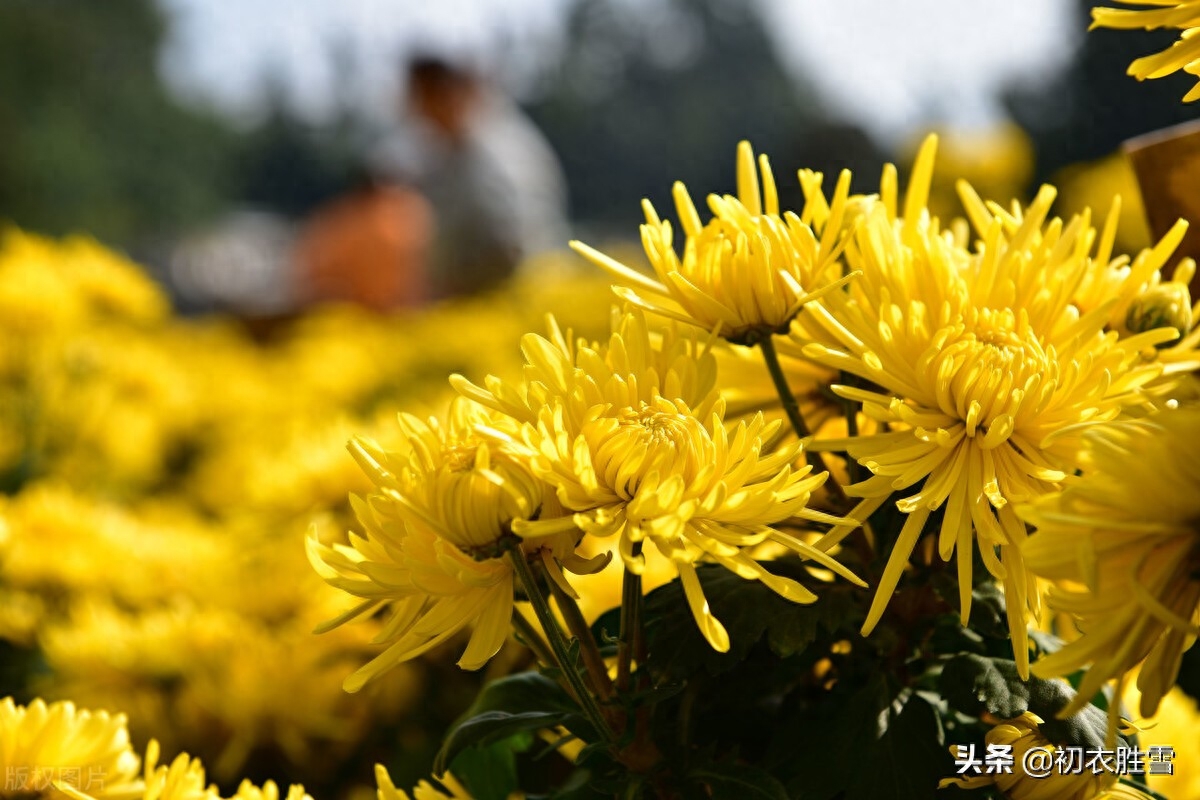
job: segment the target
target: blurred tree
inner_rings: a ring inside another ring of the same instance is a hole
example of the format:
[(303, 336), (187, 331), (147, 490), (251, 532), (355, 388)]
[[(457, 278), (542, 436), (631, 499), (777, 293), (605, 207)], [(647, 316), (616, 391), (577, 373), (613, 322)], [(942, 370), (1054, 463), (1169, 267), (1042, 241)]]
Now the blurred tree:
[(1114, 152), (1128, 138), (1200, 116), (1200, 106), (1181, 103), (1181, 98), (1195, 82), (1194, 76), (1181, 73), (1161, 79), (1140, 82), (1125, 73), (1130, 63), (1136, 58), (1159, 51), (1176, 39), (1179, 31), (1129, 31), (1100, 29), (1084, 33), (1090, 23), (1090, 10), (1099, 0), (1076, 0), (1079, 40), (1072, 61), (1060, 75), (1012, 86), (1006, 93), (1006, 104), (1015, 119), (1031, 134), (1037, 153), (1036, 182), (1047, 180), (1059, 168), (1076, 162), (1094, 160)]
[[(330, 118), (316, 124), (307, 122), (295, 113), (290, 99), (285, 75), (269, 72), (263, 76), (265, 115), (262, 122), (240, 139), (232, 156), (236, 175), (233, 187), (234, 198), (240, 203), (277, 212), (293, 218), (302, 218), (324, 202), (349, 188), (365, 171), (364, 157), (373, 133), (349, 91), (337, 96)], [(335, 86), (352, 87), (362, 82), (360, 57), (351, 39), (334, 37), (327, 42), (327, 54)]]
[(791, 172), (802, 165), (791, 160), (823, 114), (812, 85), (785, 72), (755, 4), (731, 0), (663, 0), (642, 4), (611, 0), (577, 1), (571, 9), (561, 59), (546, 70), (528, 110), (560, 154), (569, 183), (572, 216), (627, 235), (630, 222), (639, 219), (638, 198), (649, 197), (662, 214), (673, 210), (669, 194), (674, 179), (684, 180), (698, 203), (707, 192), (734, 192), (735, 145), (741, 139), (749, 139), (757, 152), (769, 154), (780, 175), (781, 199), (794, 203), (800, 192)]
[(293, 218), (302, 217), (349, 185), (360, 167), (362, 151), (359, 123), (348, 111), (342, 111), (333, 121), (315, 125), (306, 123), (290, 110), (277, 81), (268, 77), (267, 112), (265, 119), (238, 141), (231, 158), (236, 170), (232, 190), (235, 199), (243, 204), (280, 213)]
[(157, 70), (158, 48), (166, 30), (163, 16), (154, 0), (5, 0), (0, 6), (0, 219), (53, 234), (81, 230), (121, 243), (182, 228), (216, 211), (224, 193), (231, 133), (213, 117), (175, 105), (160, 83)]

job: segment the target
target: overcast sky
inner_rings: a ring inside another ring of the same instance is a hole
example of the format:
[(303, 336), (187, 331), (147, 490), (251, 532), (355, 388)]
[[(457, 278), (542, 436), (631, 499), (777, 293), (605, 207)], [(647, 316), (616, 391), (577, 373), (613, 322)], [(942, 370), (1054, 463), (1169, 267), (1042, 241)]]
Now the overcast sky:
[[(825, 92), (831, 105), (842, 108), (882, 138), (905, 138), (934, 121), (975, 127), (985, 125), (1000, 115), (989, 95), (992, 89), (1014, 76), (1047, 74), (1069, 57), (1068, 44), (1082, 32), (1073, 31), (1070, 0), (773, 0), (749, 0), (762, 6), (785, 64), (809, 73)], [(281, 76), (304, 113), (318, 119), (348, 92), (333, 85), (328, 55), (331, 42), (338, 41), (353, 49), (362, 73), (357, 104), (384, 109), (390, 98), (397, 54), (404, 43), (414, 41), (465, 50), (495, 48), (500, 30), (507, 47), (537, 51), (536, 42), (557, 42), (568, 0), (247, 0), (237, 3), (208, 0), (160, 0), (174, 18), (173, 37), (162, 59), (169, 82), (184, 96), (215, 104), (235, 114), (255, 108), (263, 74), (271, 69)], [(623, 0), (633, 14), (638, 4), (664, 0)]]

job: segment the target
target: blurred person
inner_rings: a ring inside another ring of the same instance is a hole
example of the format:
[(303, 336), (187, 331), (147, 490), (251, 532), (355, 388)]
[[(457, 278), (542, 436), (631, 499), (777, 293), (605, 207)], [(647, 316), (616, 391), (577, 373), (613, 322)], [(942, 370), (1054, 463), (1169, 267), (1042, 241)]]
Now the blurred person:
[(531, 256), (567, 245), (566, 187), (559, 161), (545, 138), (516, 105), (471, 69), (434, 56), (423, 55), (412, 58), (406, 65), (407, 106), (426, 133), (418, 164), (418, 184), (435, 209), (436, 227), (430, 265), (430, 290), (433, 298), (461, 295), (490, 289), (514, 274), (519, 264)]
[(401, 184), (381, 181), (363, 172), (350, 190), (317, 209), (302, 229), (296, 248), (296, 290), (300, 304), (327, 302), (352, 302), (380, 312), (421, 305), (430, 296), (428, 262), (434, 227), (432, 208), (419, 192)]

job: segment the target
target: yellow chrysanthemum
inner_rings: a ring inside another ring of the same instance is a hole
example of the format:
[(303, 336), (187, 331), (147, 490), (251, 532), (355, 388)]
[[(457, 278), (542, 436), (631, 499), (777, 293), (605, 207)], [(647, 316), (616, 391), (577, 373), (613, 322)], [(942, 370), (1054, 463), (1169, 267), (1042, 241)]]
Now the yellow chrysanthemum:
[(1023, 546), (1029, 569), (1046, 578), (1073, 583), (1050, 591), (1051, 606), (1076, 616), (1082, 637), (1037, 662), (1034, 670), (1040, 675), (1061, 675), (1088, 668), (1070, 712), (1090, 700), (1107, 680), (1121, 676), (1145, 659), (1137, 679), (1143, 716), (1151, 716), (1175, 681), (1182, 654), (1200, 634), (1200, 466), (1194, 447), (1200, 439), (1200, 407), (1161, 412), (1140, 421), (1102, 427), (1088, 433), (1090, 447), (1083, 476), (1056, 496), (1046, 497), (1021, 512), (1037, 530)]
[(965, 790), (994, 785), (1010, 800), (1090, 800), (1146, 797), (1138, 794), (1105, 794), (1106, 790), (1116, 790), (1117, 775), (1109, 772), (1094, 774), (1090, 771), (1066, 772), (1051, 768), (1043, 775), (1030, 775), (1025, 770), (1026, 754), (1037, 748), (1048, 753), (1048, 763), (1052, 765), (1059, 746), (1046, 738), (1038, 727), (1045, 721), (1029, 711), (1019, 717), (996, 725), (985, 736), (986, 745), (1009, 746), (1013, 761), (1012, 771), (943, 779), (940, 787), (957, 786)]
[[(1194, 76), (1200, 76), (1200, 39), (1196, 36), (1200, 25), (1200, 0), (1119, 0), (1126, 5), (1156, 7), (1151, 9), (1134, 9), (1097, 7), (1092, 9), (1093, 28), (1142, 29), (1151, 30), (1169, 28), (1182, 30), (1181, 38), (1167, 49), (1155, 54), (1136, 59), (1130, 65), (1127, 73), (1141, 80), (1160, 78), (1182, 70)], [(1183, 97), (1185, 103), (1200, 99), (1200, 82)]]
[[(242, 781), (236, 792), (229, 800), (280, 800), (280, 792), (278, 787), (274, 782), (269, 780), (261, 787), (257, 786), (247, 779)], [(313, 800), (311, 796), (307, 793), (302, 785), (294, 784), (289, 786), (288, 792), (282, 800)]]
[(412, 796), (395, 786), (386, 768), (380, 764), (376, 764), (375, 773), (377, 784), (377, 800), (474, 800), (469, 792), (449, 771), (437, 778), (440, 789), (431, 782), (423, 780), (413, 789)]
[(810, 224), (818, 208), (809, 205), (800, 217), (791, 212), (781, 214), (774, 177), (765, 156), (760, 156), (761, 187), (750, 144), (744, 141), (738, 146), (737, 163), (738, 197), (710, 195), (707, 202), (715, 217), (705, 225), (682, 182), (673, 186), (675, 205), (686, 237), (682, 257), (674, 250), (671, 223), (660, 219), (648, 200), (642, 203), (647, 222), (641, 229), (644, 248), (658, 279), (648, 277), (575, 240), (570, 246), (625, 285), (615, 291), (630, 303), (667, 317), (714, 331), (733, 342), (752, 343), (752, 338), (783, 331), (804, 304), (841, 284), (845, 279), (836, 269), (841, 220), (849, 194), (850, 173), (844, 173), (834, 197), (825, 236), (817, 237)]
[[(513, 569), (500, 547), (515, 524), (540, 513), (550, 517), (544, 484), (522, 463), (480, 436), (476, 428), (497, 424), (496, 416), (462, 397), (452, 403), (447, 425), (402, 414), (401, 421), (408, 447), (407, 453), (385, 452), (363, 439), (350, 444), (351, 452), (377, 488), (365, 499), (352, 496), (352, 504), (365, 535), (351, 534), (350, 545), (325, 545), (312, 533), (308, 539), (310, 561), (321, 576), (332, 585), (365, 600), (317, 629), (323, 632), (389, 603), (392, 616), (376, 641), (390, 644), (386, 650), (346, 680), (345, 689), (354, 692), (387, 668), (428, 651), (473, 623), (474, 629), (459, 666), (477, 670), (499, 650), (509, 632), (513, 608)], [(559, 562), (581, 571), (586, 566), (572, 556), (574, 538), (556, 536), (526, 548), (556, 574)]]
[(214, 787), (205, 785), (205, 769), (199, 759), (194, 759), (183, 753), (179, 754), (169, 765), (158, 765), (160, 750), (157, 740), (151, 740), (147, 748), (145, 759), (143, 800), (219, 800), (219, 794)]
[(779, 435), (780, 422), (765, 423), (761, 413), (728, 429), (723, 422), (724, 402), (696, 376), (708, 374), (711, 355), (696, 341), (669, 331), (656, 349), (642, 315), (635, 310), (615, 322), (615, 332), (606, 345), (579, 341), (572, 346), (552, 327), (553, 341), (531, 336), (524, 341), (528, 362), (525, 384), (517, 390), (489, 380), (490, 392), (457, 379), (456, 386), (473, 398), (524, 420), (520, 428), (492, 432), (508, 451), (529, 462), (535, 474), (556, 489), (558, 501), (574, 515), (554, 520), (516, 520), (513, 531), (530, 538), (579, 528), (595, 536), (618, 535), (620, 553), (627, 569), (639, 574), (643, 568), (642, 545), (647, 540), (676, 565), (695, 620), (714, 649), (729, 649), (728, 633), (709, 611), (694, 565), (700, 560), (713, 560), (746, 579), (758, 580), (795, 602), (812, 602), (816, 596), (797, 582), (774, 575), (750, 556), (747, 549), (772, 540), (853, 580), (858, 580), (836, 561), (792, 535), (770, 527), (795, 516), (833, 524), (842, 520), (805, 508), (811, 494), (828, 476), (793, 467), (801, 451), (798, 443), (770, 450)]
[[(1026, 211), (987, 207), (963, 184), (963, 200), (982, 240), (970, 253), (923, 211), (937, 140), (930, 136), (918, 157), (901, 220), (895, 216), (895, 201), (886, 197), (868, 208), (845, 252), (848, 265), (864, 274), (847, 289), (806, 308), (792, 329), (808, 358), (879, 386), (880, 392), (838, 385), (837, 394), (862, 404), (863, 414), (888, 428), (877, 434), (814, 443), (821, 448), (845, 450), (874, 476), (847, 488), (847, 494), (864, 498), (851, 517), (862, 521), (891, 497), (908, 517), (890, 556), (863, 632), (875, 627), (932, 512), (943, 508), (937, 551), (947, 561), (956, 551), (963, 623), (970, 612), (973, 541), (992, 575), (1003, 580), (1016, 659), (1022, 676), (1028, 673), (1025, 609), (1038, 612), (1038, 593), (1018, 548), (1026, 532), (1012, 505), (1054, 490), (1073, 467), (1076, 448), (1070, 433), (1076, 426), (1114, 419), (1130, 404), (1145, 402), (1140, 389), (1163, 373), (1162, 363), (1142, 352), (1179, 336), (1177, 330), (1160, 328), (1127, 337), (1105, 329), (1113, 300), (1083, 315), (1071, 302), (1071, 293), (1089, 265), (1090, 236), (1084, 219), (1045, 221), (1055, 191), (1045, 186)], [(826, 537), (829, 547), (853, 529), (845, 525)]]
[(10, 697), (0, 701), (0, 775), (4, 776), (0, 798), (85, 796), (99, 800), (131, 800), (141, 794), (142, 785), (139, 779), (140, 760), (131, 748), (124, 715), (78, 709), (70, 702), (45, 703), (39, 697), (27, 706), (17, 706)]

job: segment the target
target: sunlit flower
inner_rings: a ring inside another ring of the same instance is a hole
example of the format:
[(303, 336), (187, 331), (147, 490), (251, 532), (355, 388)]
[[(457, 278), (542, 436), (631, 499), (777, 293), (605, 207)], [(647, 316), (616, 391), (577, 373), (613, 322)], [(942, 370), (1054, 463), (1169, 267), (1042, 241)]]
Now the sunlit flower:
[(377, 800), (474, 800), (466, 789), (449, 771), (436, 779), (441, 788), (429, 781), (421, 780), (413, 790), (411, 798), (409, 794), (395, 786), (386, 768), (380, 764), (376, 764), (375, 773), (377, 784)]
[[(836, 393), (861, 404), (864, 415), (889, 428), (877, 434), (814, 443), (825, 449), (845, 450), (874, 475), (846, 489), (849, 495), (865, 498), (849, 516), (860, 522), (892, 497), (907, 519), (891, 553), (863, 630), (868, 633), (878, 622), (930, 515), (942, 508), (936, 548), (945, 561), (956, 553), (963, 623), (970, 612), (974, 542), (990, 574), (1004, 582), (1011, 635), (1019, 670), (1028, 673), (1025, 609), (1038, 613), (1039, 595), (1018, 548), (1026, 532), (1012, 505), (1055, 490), (1074, 465), (1076, 426), (1115, 419), (1129, 404), (1144, 402), (1140, 389), (1162, 373), (1163, 365), (1141, 351), (1178, 337), (1177, 330), (1160, 328), (1127, 337), (1105, 329), (1112, 301), (1082, 315), (1071, 302), (1071, 291), (1087, 267), (1091, 241), (1083, 219), (1045, 221), (1055, 193), (1045, 186), (1027, 210), (987, 207), (964, 184), (962, 196), (981, 240), (971, 253), (923, 210), (937, 139), (930, 137), (918, 156), (900, 219), (887, 199), (870, 207), (844, 254), (849, 265), (864, 274), (844, 292), (833, 293), (805, 309), (792, 330), (808, 359), (859, 377), (879, 391), (838, 385)], [(829, 533), (827, 547), (853, 529), (846, 525)]]
[(715, 217), (704, 224), (683, 183), (676, 182), (672, 191), (685, 238), (682, 257), (674, 250), (672, 224), (660, 219), (648, 200), (642, 203), (647, 222), (641, 228), (644, 248), (658, 278), (654, 280), (577, 241), (572, 247), (625, 285), (616, 292), (629, 302), (663, 316), (718, 332), (732, 342), (753, 343), (753, 338), (783, 331), (804, 304), (841, 284), (845, 279), (836, 267), (841, 227), (849, 192), (850, 174), (844, 172), (830, 208), (824, 210), (832, 216), (825, 235), (817, 237), (810, 224), (817, 208), (806, 207), (802, 216), (781, 212), (774, 178), (765, 156), (760, 156), (761, 185), (750, 144), (742, 141), (737, 154), (738, 197), (710, 195), (707, 202)]
[(1052, 589), (1048, 599), (1054, 608), (1073, 614), (1083, 635), (1034, 665), (1038, 675), (1062, 675), (1086, 668), (1073, 709), (1088, 701), (1107, 680), (1120, 677), (1145, 659), (1137, 679), (1143, 716), (1151, 716), (1178, 674), (1181, 656), (1200, 633), (1200, 466), (1194, 449), (1200, 438), (1200, 407), (1161, 412), (1142, 420), (1098, 428), (1088, 434), (1090, 447), (1082, 476), (1059, 495), (1044, 498), (1022, 512), (1037, 531), (1024, 545), (1027, 564), (1040, 576), (1073, 584)]
[[(1134, 794), (1103, 794), (1107, 790), (1116, 788), (1117, 776), (1110, 772), (1093, 773), (1082, 769), (1077, 772), (1052, 769), (1045, 774), (1031, 775), (1026, 772), (1026, 754), (1035, 749), (1047, 752), (1050, 765), (1055, 764), (1055, 756), (1060, 746), (1046, 738), (1038, 727), (1045, 721), (1029, 711), (1017, 718), (1000, 723), (986, 733), (985, 742), (988, 747), (1003, 746), (1010, 749), (1012, 760), (1012, 772), (998, 772), (978, 775), (970, 774), (962, 778), (948, 778), (941, 781), (941, 787), (954, 786), (969, 789), (995, 785), (1008, 800), (1041, 800), (1048, 797), (1057, 800), (1096, 800), (1102, 798), (1133, 800), (1146, 795)], [(982, 753), (975, 757), (982, 759)]]
[[(388, 453), (361, 439), (350, 444), (351, 452), (377, 488), (364, 499), (352, 496), (352, 505), (365, 533), (350, 535), (350, 545), (326, 545), (311, 533), (308, 542), (311, 563), (326, 581), (364, 601), (318, 628), (326, 631), (388, 603), (392, 616), (376, 640), (389, 645), (385, 651), (347, 679), (345, 689), (353, 692), (386, 669), (434, 648), (471, 624), (475, 627), (459, 664), (466, 669), (478, 669), (499, 650), (508, 634), (513, 610), (513, 569), (503, 550), (515, 524), (541, 513), (549, 517), (544, 485), (524, 464), (479, 435), (477, 427), (497, 424), (497, 416), (461, 397), (452, 403), (447, 423), (401, 415), (408, 450)], [(539, 555), (547, 568), (561, 580), (557, 563), (582, 570), (588, 567), (573, 555), (574, 537), (554, 536), (526, 548), (529, 555)]]
[[(1147, 6), (1155, 7), (1148, 9), (1134, 9), (1099, 7), (1092, 8), (1093, 28), (1138, 29), (1153, 30), (1167, 28), (1180, 29), (1182, 33), (1178, 41), (1168, 48), (1158, 53), (1136, 59), (1130, 65), (1127, 73), (1141, 80), (1159, 78), (1182, 70), (1194, 76), (1200, 76), (1200, 39), (1196, 35), (1200, 25), (1200, 0), (1119, 0), (1126, 5)], [(1183, 97), (1185, 103), (1200, 99), (1200, 82)]]
[(760, 414), (727, 428), (723, 421), (724, 402), (691, 376), (707, 372), (709, 355), (699, 342), (672, 332), (664, 335), (659, 356), (640, 311), (624, 315), (607, 344), (580, 342), (571, 345), (553, 329), (554, 340), (526, 339), (525, 350), (530, 361), (522, 388), (507, 388), (488, 382), (501, 396), (458, 380), (456, 384), (473, 398), (498, 409), (516, 408), (519, 398), (541, 397), (540, 410), (517, 429), (492, 432), (506, 449), (529, 461), (535, 474), (556, 489), (558, 500), (573, 516), (547, 520), (514, 520), (513, 531), (529, 539), (579, 528), (594, 536), (616, 536), (625, 567), (637, 574), (645, 567), (641, 547), (647, 540), (674, 563), (697, 624), (715, 650), (729, 650), (728, 633), (710, 612), (694, 567), (699, 560), (713, 560), (746, 579), (757, 580), (795, 602), (814, 602), (815, 595), (797, 582), (774, 575), (749, 555), (748, 549), (767, 541), (776, 542), (857, 582), (844, 567), (791, 534), (770, 526), (797, 517), (834, 524), (842, 520), (806, 508), (811, 493), (825, 481), (827, 474), (812, 475), (810, 467), (794, 468), (801, 451), (798, 443), (771, 449), (780, 434), (780, 421), (767, 423)]
[(131, 748), (124, 715), (78, 709), (70, 702), (47, 703), (37, 698), (27, 706), (17, 706), (10, 697), (0, 702), (0, 773), (6, 777), (0, 789), (0, 797), (65, 796), (129, 800), (141, 794), (142, 785), (139, 780), (139, 758)]

